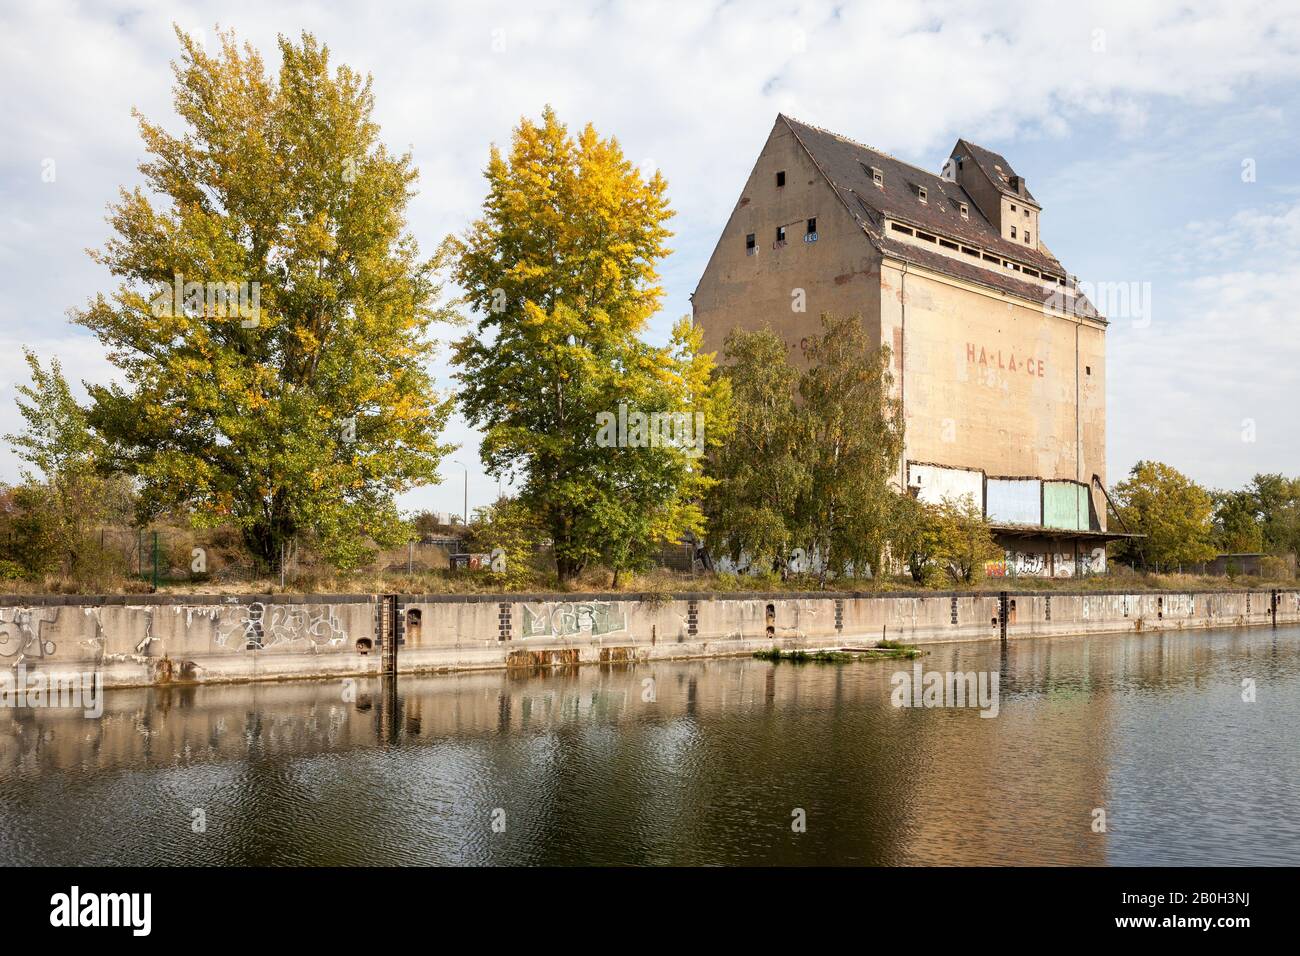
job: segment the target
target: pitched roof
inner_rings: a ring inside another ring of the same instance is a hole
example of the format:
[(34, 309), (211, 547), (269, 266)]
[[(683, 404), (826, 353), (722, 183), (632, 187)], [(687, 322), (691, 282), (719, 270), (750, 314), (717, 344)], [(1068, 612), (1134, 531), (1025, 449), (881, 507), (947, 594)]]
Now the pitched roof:
[[(969, 155), (995, 186), (1005, 194), (1027, 200), (1035, 205), (1039, 205), (1025, 186), (1022, 190), (1013, 189), (1011, 179), (1017, 175), (1007, 160), (999, 154), (960, 138), (953, 152), (958, 155)], [(1023, 178), (1020, 181), (1023, 188)]]
[[(778, 120), (785, 122), (848, 208), (862, 222), (865, 233), (881, 252), (947, 274), (1034, 301), (1044, 301), (1062, 295), (1066, 308), (1091, 317), (1100, 318), (1088, 300), (1067, 287), (1053, 292), (1037, 283), (996, 268), (990, 268), (899, 241), (885, 233), (885, 219), (908, 223), (943, 236), (963, 241), (1051, 274), (1066, 277), (1065, 267), (1043, 247), (1026, 245), (1004, 238), (960, 185), (868, 146), (781, 114)], [(999, 155), (960, 140), (978, 163), (989, 162), (991, 169), (1011, 170), (1010, 165)], [(884, 188), (874, 185), (870, 169), (880, 169)], [(918, 186), (926, 188), (927, 202), (919, 201)], [(961, 217), (960, 204), (967, 205), (967, 218)]]

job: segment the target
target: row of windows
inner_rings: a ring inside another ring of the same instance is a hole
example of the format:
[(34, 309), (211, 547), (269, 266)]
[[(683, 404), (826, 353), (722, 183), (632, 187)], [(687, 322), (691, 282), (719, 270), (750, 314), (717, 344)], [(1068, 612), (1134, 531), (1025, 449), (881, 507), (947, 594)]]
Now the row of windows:
[(890, 222), (890, 230), (928, 242), (935, 243), (942, 247), (965, 254), (1008, 269), (1063, 286), (1065, 282), (1064, 278), (1040, 271), (1027, 265), (1023, 265), (979, 249), (958, 243), (951, 240), (905, 226), (895, 222)]
[[(883, 173), (881, 169), (860, 162), (864, 173), (870, 176), (874, 185), (883, 189)], [(960, 249), (968, 254), (979, 257), (982, 253), (969, 247), (960, 247), (951, 241), (938, 239), (939, 244), (954, 250)], [(816, 241), (816, 218), (807, 220), (807, 241)], [(751, 233), (746, 236), (746, 251), (751, 255), (757, 251), (756, 236)], [(928, 204), (928, 189), (916, 183), (916, 194), (920, 202)], [(1023, 269), (1007, 260), (1005, 266), (1039, 277), (1039, 272), (1027, 267)], [(786, 239), (786, 226), (777, 226), (776, 231), (776, 243), (784, 243)], [(967, 202), (958, 202), (958, 207), (962, 219), (969, 219), (969, 208)], [(784, 187), (786, 182), (786, 172), (782, 170), (776, 173), (776, 184), (778, 188)], [(1026, 228), (1023, 233), (1023, 240), (1026, 245), (1032, 245), (1032, 232)], [(986, 254), (982, 257), (987, 261), (1003, 264), (1001, 259)], [(1010, 238), (1018, 239), (1017, 226), (1011, 225)], [(937, 239), (918, 232), (917, 236), (929, 242)], [(892, 228), (899, 231), (906, 231), (910, 236), (911, 232), (893, 223)], [(1044, 275), (1047, 279), (1063, 284), (1063, 280)], [(1025, 218), (1030, 218), (1030, 212), (1027, 208), (1023, 210)], [(1017, 209), (1016, 204), (1010, 204), (1010, 210), (1014, 213)]]
[[(883, 190), (884, 186), (883, 179), (883, 172), (880, 168), (869, 166), (865, 162), (858, 161), (864, 173), (870, 177), (874, 185)], [(921, 203), (928, 205), (928, 188), (919, 184), (912, 184), (918, 199)], [(967, 203), (959, 201), (956, 204), (962, 219), (969, 219), (969, 207)]]
[[(813, 217), (806, 220), (806, 241), (815, 241), (817, 234), (817, 219)], [(755, 233), (748, 233), (746, 237), (746, 249), (748, 254), (753, 254), (757, 246)], [(780, 243), (787, 242), (787, 226), (777, 226), (775, 232), (775, 242)]]

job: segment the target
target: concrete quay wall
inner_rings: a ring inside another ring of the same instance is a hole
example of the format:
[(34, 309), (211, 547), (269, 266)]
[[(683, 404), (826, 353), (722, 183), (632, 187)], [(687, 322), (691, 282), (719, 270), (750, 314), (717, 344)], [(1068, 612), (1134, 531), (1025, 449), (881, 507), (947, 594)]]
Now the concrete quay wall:
[[(884, 638), (919, 644), (942, 642), (1300, 623), (1300, 589), (1281, 590), (1089, 592), (925, 592), (705, 593), (664, 595), (602, 594), (397, 595), (399, 672), (542, 666), (745, 654), (774, 646), (789, 649), (865, 645)], [(387, 658), (379, 630), (378, 594), (286, 595), (255, 596), (181, 595), (75, 596), (0, 596), (0, 669), (55, 676), (99, 673), (106, 687), (381, 674)]]

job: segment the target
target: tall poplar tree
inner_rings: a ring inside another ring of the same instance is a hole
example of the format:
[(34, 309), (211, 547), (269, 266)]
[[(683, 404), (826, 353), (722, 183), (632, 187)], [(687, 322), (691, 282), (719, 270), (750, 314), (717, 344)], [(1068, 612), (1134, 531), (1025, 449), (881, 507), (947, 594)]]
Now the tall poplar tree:
[(813, 479), (808, 466), (802, 419), (794, 396), (800, 373), (789, 362), (786, 346), (771, 329), (749, 331), (737, 327), (724, 340), (724, 363), (717, 374), (730, 385), (736, 421), (732, 437), (715, 451), (709, 467), (717, 482), (708, 495), (709, 545), (717, 554), (726, 554), (734, 564), (744, 560), (759, 570), (783, 569), (800, 538), (797, 523), (800, 505), (810, 491)]
[(893, 398), (889, 348), (873, 348), (859, 316), (821, 316), (822, 333), (812, 338), (808, 351), (809, 365), (799, 384), (806, 427), (806, 451), (812, 481), (800, 513), (810, 552), (820, 556), (823, 579), (826, 573), (862, 575), (868, 569), (879, 572), (894, 509), (892, 482), (903, 447), (903, 420), (898, 402)]
[(98, 296), (74, 320), (97, 334), (126, 384), (92, 387), (91, 423), (108, 441), (117, 466), (140, 478), (142, 497), (150, 506), (189, 509), (200, 522), (233, 522), (262, 563), (273, 564), (287, 538), (308, 534), (342, 568), (363, 560), (365, 538), (391, 544), (404, 534), (393, 496), (415, 485), (436, 482), (439, 459), (448, 449), (437, 441), (451, 403), (437, 394), (426, 366), (435, 353), (429, 325), (451, 315), (438, 305), (437, 258), (425, 260), (407, 229), (405, 210), (417, 176), (409, 155), (392, 155), (379, 141), (370, 81), (344, 65), (331, 69), (328, 49), (304, 32), (300, 44), (281, 37), (279, 75), (270, 76), (257, 52), (224, 33), (214, 54), (177, 29), (182, 54), (175, 64), (174, 106), (184, 125), (179, 135), (138, 116), (148, 158), (140, 167), (148, 189), (123, 190), (108, 219), (117, 234), (94, 257), (123, 281), (112, 297)]
[[(711, 380), (712, 355), (699, 353), (699, 336), (686, 319), (678, 324), (668, 347), (652, 347), (639, 337), (662, 300), (656, 265), (667, 252), (669, 208), (663, 176), (642, 177), (613, 138), (602, 139), (589, 124), (574, 138), (548, 107), (539, 125), (526, 119), (516, 128), (508, 154), (494, 147), (485, 173), (489, 188), (480, 217), (463, 236), (455, 276), (478, 316), (473, 332), (457, 342), (455, 356), (465, 417), (485, 431), (481, 454), (489, 474), (520, 477), (519, 497), (551, 535), (559, 577), (566, 581), (601, 559), (618, 571), (643, 561), (649, 544), (703, 530), (698, 498), (710, 482), (701, 470), (696, 438), (721, 441), (727, 428), (725, 389)], [(653, 443), (645, 431), (619, 426), (616, 443), (601, 440), (601, 422), (638, 414), (685, 414), (691, 423), (690, 440)]]

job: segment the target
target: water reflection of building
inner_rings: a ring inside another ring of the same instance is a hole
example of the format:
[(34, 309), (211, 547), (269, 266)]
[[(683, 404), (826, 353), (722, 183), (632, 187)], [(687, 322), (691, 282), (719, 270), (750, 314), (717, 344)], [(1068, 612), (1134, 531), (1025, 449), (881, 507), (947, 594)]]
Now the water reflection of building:
[[(864, 663), (839, 667), (779, 665), (744, 660), (581, 667), (538, 675), (495, 672), (372, 680), (110, 691), (101, 721), (49, 710), (0, 716), (0, 776), (90, 766), (96, 771), (231, 764), (227, 816), (239, 847), (251, 833), (273, 842), (285, 839), (273, 821), (287, 803), (338, 800), (343, 781), (358, 809), (320, 838), (364, 846), (376, 826), (470, 834), (495, 808), (504, 807), (525, 837), (516, 844), (454, 845), (439, 850), (438, 861), (563, 862), (579, 858), (610, 862), (951, 863), (1104, 861), (1104, 840), (1088, 832), (1088, 811), (1104, 801), (1105, 704), (1091, 697), (1067, 642), (1021, 642), (1010, 646), (1016, 672), (1033, 675), (1033, 685), (1003, 685), (1003, 708), (997, 720), (980, 719), (977, 712), (899, 711), (889, 706), (890, 676), (902, 663)], [(938, 647), (924, 663), (929, 669), (996, 667), (996, 644)], [(789, 823), (796, 808), (808, 816), (807, 832), (795, 835)], [(1076, 839), (1067, 828), (1080, 812), (1083, 830)], [(383, 757), (397, 747), (405, 755), (397, 765)], [(358, 761), (317, 760), (352, 753)], [(275, 843), (283, 855), (302, 851)]]
[[(1095, 808), (1106, 809), (1111, 705), (1111, 696), (1102, 687), (1122, 640), (1063, 639), (1050, 641), (1014, 641), (1003, 644), (997, 656), (1001, 670), (999, 715), (993, 719), (981, 718), (976, 710), (946, 710), (919, 716), (914, 712), (898, 711), (896, 731), (912, 738), (909, 827), (894, 862), (931, 864), (1104, 865), (1108, 835), (1092, 830)], [(989, 656), (981, 646), (949, 645), (934, 648), (925, 659), (925, 669), (943, 672), (980, 669)]]

